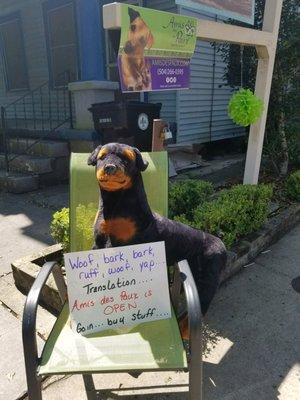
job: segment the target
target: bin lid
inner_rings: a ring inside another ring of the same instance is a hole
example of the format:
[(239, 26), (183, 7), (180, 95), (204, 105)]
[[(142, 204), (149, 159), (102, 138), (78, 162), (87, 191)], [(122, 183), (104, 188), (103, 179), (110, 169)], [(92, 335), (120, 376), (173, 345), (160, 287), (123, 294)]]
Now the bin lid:
[(147, 107), (151, 107), (153, 106), (161, 108), (162, 104), (163, 103), (152, 103), (139, 101), (133, 100), (128, 100), (124, 101), (113, 101), (107, 102), (95, 103), (91, 104), (91, 107), (87, 110), (92, 111), (92, 109), (100, 107), (115, 106), (121, 107), (128, 106), (138, 107), (140, 106)]

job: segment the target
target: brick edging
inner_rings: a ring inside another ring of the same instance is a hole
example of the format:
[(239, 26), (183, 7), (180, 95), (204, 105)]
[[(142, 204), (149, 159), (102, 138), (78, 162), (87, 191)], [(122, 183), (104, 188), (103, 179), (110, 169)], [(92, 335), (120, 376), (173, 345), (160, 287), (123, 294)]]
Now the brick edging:
[(228, 251), (228, 262), (223, 275), (222, 274), (221, 282), (226, 280), (241, 270), (246, 265), (250, 263), (264, 250), (272, 244), (279, 240), (282, 236), (296, 226), (300, 219), (300, 204), (293, 204), (285, 209), (277, 215), (269, 219), (261, 229), (248, 237), (248, 239), (241, 240), (238, 244), (232, 251)]

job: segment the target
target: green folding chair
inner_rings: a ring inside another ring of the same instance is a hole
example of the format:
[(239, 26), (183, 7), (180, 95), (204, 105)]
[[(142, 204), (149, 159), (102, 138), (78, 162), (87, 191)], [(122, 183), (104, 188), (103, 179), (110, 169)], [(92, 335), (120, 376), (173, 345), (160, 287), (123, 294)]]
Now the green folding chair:
[[(127, 372), (133, 375), (148, 371), (167, 370), (180, 370), (189, 371), (189, 400), (202, 400), (202, 344), (200, 303), (196, 287), (187, 261), (183, 260), (176, 265), (172, 284), (170, 288), (173, 308), (172, 315), (170, 319), (139, 324), (125, 334), (114, 330), (109, 330), (85, 337), (71, 331), (68, 304), (66, 300), (66, 284), (59, 265), (55, 262), (48, 262), (43, 265), (27, 296), (23, 318), (23, 343), (29, 400), (42, 400), (41, 381), (43, 376), (62, 374), (82, 374), (86, 388), (92, 387), (92, 373)], [(98, 208), (99, 192), (93, 168), (87, 166), (88, 154), (72, 154), (71, 161), (70, 188), (70, 238), (71, 252), (91, 249), (93, 241), (92, 224)], [(166, 152), (155, 152), (151, 153), (143, 153), (143, 157), (150, 163), (143, 175), (143, 180), (150, 205), (152, 210), (166, 216), (168, 208), (168, 160)], [(62, 309), (44, 346), (41, 357), (38, 357), (36, 334), (36, 315), (41, 290), (52, 272), (62, 301)], [(183, 344), (174, 310), (178, 305), (182, 285), (185, 293), (189, 320), (190, 335), (188, 360)]]

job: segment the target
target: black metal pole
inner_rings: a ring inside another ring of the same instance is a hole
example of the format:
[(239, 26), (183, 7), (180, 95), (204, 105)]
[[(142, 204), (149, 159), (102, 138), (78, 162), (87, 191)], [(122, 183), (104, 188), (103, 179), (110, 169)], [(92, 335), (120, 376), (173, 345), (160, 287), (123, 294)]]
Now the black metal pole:
[(8, 151), (7, 144), (6, 129), (5, 110), (5, 109), (2, 105), (1, 107), (1, 117), (2, 131), (3, 143), (3, 147), (5, 158), (5, 168), (7, 173), (9, 173), (9, 166)]

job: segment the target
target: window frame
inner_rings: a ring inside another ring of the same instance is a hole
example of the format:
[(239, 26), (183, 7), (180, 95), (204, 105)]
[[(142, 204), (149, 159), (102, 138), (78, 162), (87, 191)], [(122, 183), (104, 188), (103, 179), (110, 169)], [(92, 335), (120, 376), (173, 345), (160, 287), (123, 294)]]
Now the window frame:
[(28, 67), (25, 49), (25, 43), (23, 30), (21, 12), (16, 12), (0, 17), (0, 26), (3, 25), (8, 24), (14, 21), (17, 21), (20, 30), (21, 44), (21, 54), (23, 65), (25, 78), (26, 82), (26, 86), (18, 88), (11, 88), (11, 81), (9, 77), (7, 62), (7, 57), (4, 45), (2, 45), (2, 39), (0, 33), (0, 55), (2, 59), (2, 63), (4, 75), (4, 80), (5, 84), (6, 92), (22, 92), (26, 91), (30, 88), (29, 83)]
[(74, 22), (75, 34), (75, 40), (74, 44), (76, 48), (75, 50), (76, 58), (76, 73), (75, 80), (80, 80), (81, 73), (80, 66), (79, 38), (78, 35), (78, 26), (77, 15), (76, 2), (73, 0), (49, 0), (43, 3), (43, 10), (44, 28), (46, 44), (47, 52), (48, 69), (49, 81), (52, 88), (64, 87), (66, 85), (56, 85), (53, 72), (53, 64), (52, 49), (50, 43), (49, 15), (50, 12), (63, 8), (69, 5), (72, 5)]

